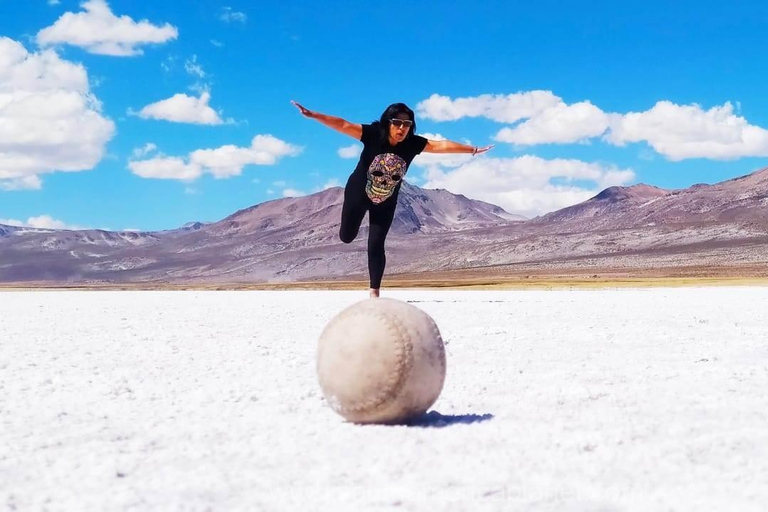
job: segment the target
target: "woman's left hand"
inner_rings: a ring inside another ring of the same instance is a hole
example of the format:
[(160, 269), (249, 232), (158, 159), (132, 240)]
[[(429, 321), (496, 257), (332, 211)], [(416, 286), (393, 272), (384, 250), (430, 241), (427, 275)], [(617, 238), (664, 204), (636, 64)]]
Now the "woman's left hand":
[(475, 152), (474, 150), (473, 155), (481, 154), (486, 152), (493, 148), (495, 146), (493, 145), (487, 145), (489, 146), (479, 147), (475, 147)]

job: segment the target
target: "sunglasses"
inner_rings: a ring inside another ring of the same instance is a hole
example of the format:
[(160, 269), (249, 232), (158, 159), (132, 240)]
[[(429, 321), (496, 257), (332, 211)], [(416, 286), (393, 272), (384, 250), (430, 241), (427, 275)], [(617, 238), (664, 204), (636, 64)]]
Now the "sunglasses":
[(391, 119), (390, 121), (393, 126), (398, 127), (404, 126), (408, 128), (409, 128), (413, 125), (413, 121), (409, 120), (404, 120), (394, 118), (396, 119)]

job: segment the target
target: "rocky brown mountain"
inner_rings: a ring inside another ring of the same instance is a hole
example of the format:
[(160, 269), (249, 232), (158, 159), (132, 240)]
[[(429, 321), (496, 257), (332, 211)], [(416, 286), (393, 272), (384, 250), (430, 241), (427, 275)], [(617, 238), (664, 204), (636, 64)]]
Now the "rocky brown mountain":
[[(359, 249), (358, 244), (344, 246), (337, 239), (344, 189), (335, 187), (304, 197), (272, 200), (237, 212), (217, 222), (209, 223), (192, 222), (176, 230), (153, 232), (113, 232), (101, 230), (54, 230), (0, 226), (0, 282), (44, 281), (48, 282), (178, 280), (216, 278), (242, 280), (282, 279), (297, 273), (310, 275), (298, 269), (331, 267), (336, 258), (344, 259)], [(524, 217), (509, 214), (499, 207), (440, 190), (425, 190), (405, 183), (400, 194), (398, 211), (393, 224), (393, 236), (448, 232), (520, 222)], [(363, 242), (367, 229), (364, 223), (359, 239)], [(326, 259), (324, 267), (310, 263)], [(303, 252), (317, 254), (306, 259)], [(329, 257), (335, 250), (339, 255)]]
[(768, 167), (746, 176), (711, 185), (700, 184), (684, 189), (671, 191), (641, 184), (628, 187), (611, 187), (585, 202), (533, 219), (532, 223), (555, 226), (576, 231), (590, 231), (604, 229), (621, 229), (660, 225), (680, 225), (714, 223), (749, 222), (762, 223), (768, 221)]
[[(582, 203), (529, 220), (508, 213), (499, 207), (447, 192), (404, 185), (388, 246), (388, 274), (471, 269), (481, 273), (553, 271), (580, 272), (592, 269), (672, 269), (684, 267), (768, 267), (768, 168), (746, 176), (711, 185), (699, 185), (679, 190), (664, 190), (644, 184), (610, 188)], [(46, 230), (0, 226), (0, 282), (86, 283), (107, 282), (237, 283), (242, 282), (277, 282), (349, 276), (361, 277), (366, 273), (365, 225), (356, 241), (346, 246), (337, 240), (343, 190), (337, 187), (303, 197), (271, 200), (237, 212), (215, 223), (191, 223), (175, 230), (156, 232), (130, 232)]]

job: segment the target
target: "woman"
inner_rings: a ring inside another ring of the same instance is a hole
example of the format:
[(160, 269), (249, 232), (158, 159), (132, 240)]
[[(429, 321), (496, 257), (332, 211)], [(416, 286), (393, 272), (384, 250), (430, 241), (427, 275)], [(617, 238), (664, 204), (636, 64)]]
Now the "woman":
[(340, 118), (309, 110), (297, 102), (292, 102), (304, 117), (314, 119), (327, 126), (363, 142), (364, 147), (357, 166), (349, 178), (345, 189), (339, 238), (345, 243), (351, 243), (356, 237), (365, 214), (369, 212), (368, 262), (371, 297), (378, 297), (386, 261), (384, 243), (394, 217), (400, 186), (414, 157), (423, 151), (434, 153), (469, 153), (474, 155), (486, 152), (494, 146), (477, 147), (446, 140), (429, 140), (414, 134), (416, 127), (413, 111), (402, 103), (392, 104), (384, 111), (379, 120), (369, 125), (354, 124)]

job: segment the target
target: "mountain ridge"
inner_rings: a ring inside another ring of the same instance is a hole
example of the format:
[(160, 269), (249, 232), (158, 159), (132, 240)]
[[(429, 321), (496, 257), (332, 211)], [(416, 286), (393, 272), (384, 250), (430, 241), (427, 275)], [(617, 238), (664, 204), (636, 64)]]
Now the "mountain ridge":
[[(492, 273), (505, 266), (547, 269), (564, 269), (594, 266), (645, 268), (698, 264), (711, 266), (768, 264), (768, 167), (747, 175), (710, 185), (698, 184), (685, 189), (667, 190), (644, 184), (607, 188), (586, 201), (526, 221), (491, 204), (441, 190), (430, 190), (404, 184), (387, 246), (388, 273), (407, 272), (413, 273), (476, 268)], [(343, 244), (337, 239), (344, 190), (337, 186), (305, 197), (277, 199), (244, 208), (216, 222), (193, 222), (172, 230), (149, 232), (86, 230), (39, 230), (0, 225), (0, 282), (270, 282), (366, 275), (365, 223), (355, 243)]]

